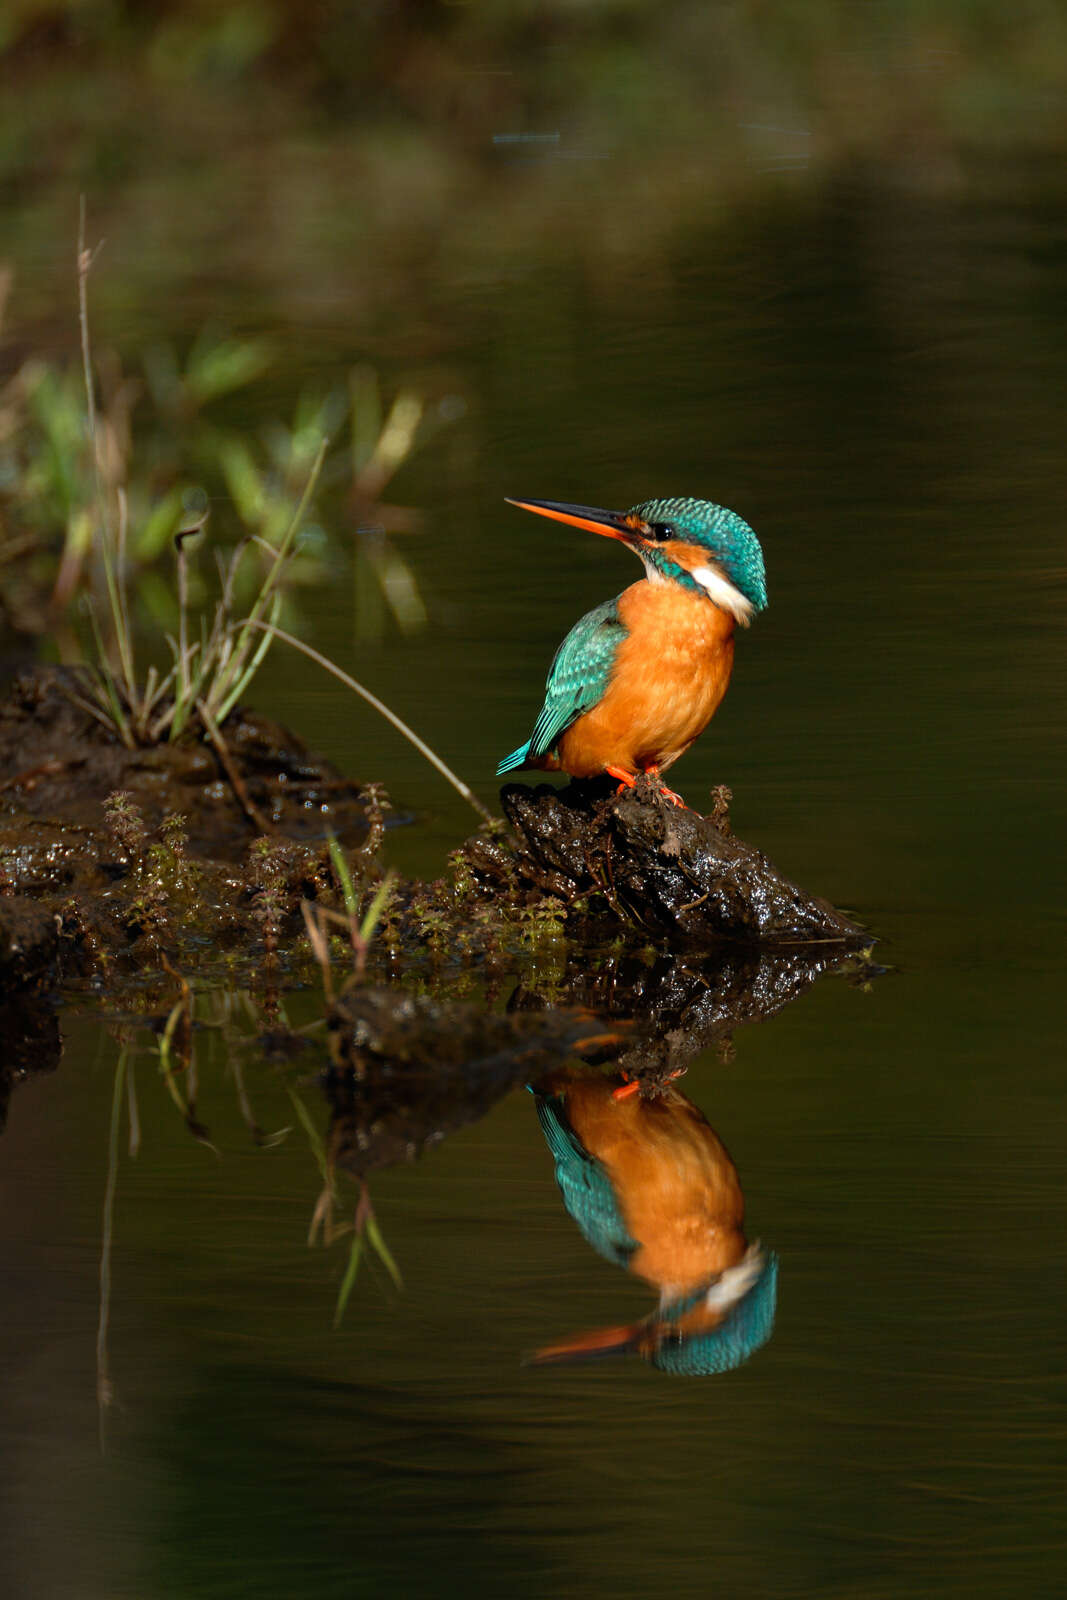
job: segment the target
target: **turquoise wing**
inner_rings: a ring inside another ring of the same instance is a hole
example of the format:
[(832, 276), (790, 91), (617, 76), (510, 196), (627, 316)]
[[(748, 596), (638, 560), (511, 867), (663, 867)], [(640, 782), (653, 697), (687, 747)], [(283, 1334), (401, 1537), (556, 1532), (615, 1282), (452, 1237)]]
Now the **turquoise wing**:
[(666, 1338), (651, 1357), (652, 1364), (662, 1371), (684, 1376), (705, 1376), (734, 1370), (745, 1362), (770, 1339), (774, 1326), (777, 1301), (778, 1258), (770, 1253), (760, 1276), (745, 1296), (734, 1306), (721, 1324), (711, 1333), (678, 1343)]
[(563, 1097), (536, 1095), (536, 1104), (540, 1124), (555, 1164), (556, 1178), (567, 1210), (590, 1245), (601, 1255), (613, 1263), (625, 1267), (638, 1246), (628, 1233), (608, 1176), (600, 1165), (585, 1149), (567, 1121)]
[(497, 768), (498, 775), (517, 768), (552, 751), (562, 734), (579, 716), (593, 708), (603, 696), (611, 676), (618, 648), (628, 633), (619, 617), (617, 599), (612, 599), (591, 610), (574, 625), (557, 651), (548, 674), (546, 697), (528, 742), (503, 760)]

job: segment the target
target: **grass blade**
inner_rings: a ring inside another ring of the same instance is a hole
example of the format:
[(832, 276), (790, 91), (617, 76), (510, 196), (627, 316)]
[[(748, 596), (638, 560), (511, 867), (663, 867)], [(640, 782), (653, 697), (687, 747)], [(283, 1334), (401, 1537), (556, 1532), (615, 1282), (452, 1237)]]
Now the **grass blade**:
[(359, 930), (359, 937), (364, 945), (369, 944), (390, 897), (397, 874), (394, 870), (390, 869), (379, 886), (365, 914)]
[[(262, 617), (269, 603), (272, 608), (272, 626), (276, 615), (275, 609), (279, 597), (276, 592), (282, 571), (290, 556), (293, 544), (316, 488), (329, 443), (324, 437), (320, 444), (302, 495), (291, 520), (277, 547), (274, 561), (263, 583), (247, 618), (235, 625), (236, 637), (233, 655), (226, 669), (215, 677), (208, 698), (210, 708), (220, 725), (232, 708), (251, 675), (244, 672), (244, 662), (250, 648), (253, 628), (263, 626)], [(262, 653), (257, 653), (256, 664), (262, 660)], [(233, 686), (236, 677), (238, 686)]]
[(358, 1233), (354, 1235), (345, 1272), (340, 1285), (334, 1315), (333, 1326), (336, 1330), (341, 1324), (346, 1306), (356, 1279), (362, 1254), (363, 1242), (362, 1238)]
[[(242, 672), (236, 684), (215, 713), (216, 721), (221, 724), (242, 696), (258, 670), (272, 641), (270, 634), (265, 634), (248, 665)], [(282, 606), (282, 594), (278, 592), (274, 595), (268, 624), (255, 622), (250, 618), (238, 625), (242, 630), (246, 627), (254, 626), (275, 628)], [(234, 653), (234, 663), (226, 677), (231, 678), (240, 667), (242, 654), (241, 636)], [(215, 688), (212, 684), (212, 697)]]
[(402, 1277), (394, 1258), (388, 1248), (382, 1235), (375, 1214), (371, 1211), (366, 1218), (365, 1225), (366, 1236), (385, 1266), (398, 1292), (402, 1292), (404, 1287)]
[(328, 844), (331, 861), (341, 886), (346, 912), (350, 919), (355, 919), (357, 912), (357, 899), (349, 866), (337, 838), (331, 830), (328, 837)]
[(103, 683), (108, 706), (114, 725), (127, 749), (132, 751), (137, 747), (129, 722), (121, 706), (116, 685), (108, 663), (99, 624), (91, 597), (85, 596), (85, 608), (89, 618), (99, 661), (99, 675)]
[(330, 1180), (326, 1151), (321, 1136), (316, 1128), (304, 1103), (290, 1087), (288, 1093), (297, 1115), (307, 1135), (310, 1147), (324, 1181), (329, 1184)]
[(470, 789), (424, 741), (398, 716), (370, 691), (320, 652), (274, 624), (249, 619), (248, 626), (270, 631), (273, 635), (309, 657), (362, 698), (406, 738), (479, 814), (485, 822), (493, 822), (492, 815)]

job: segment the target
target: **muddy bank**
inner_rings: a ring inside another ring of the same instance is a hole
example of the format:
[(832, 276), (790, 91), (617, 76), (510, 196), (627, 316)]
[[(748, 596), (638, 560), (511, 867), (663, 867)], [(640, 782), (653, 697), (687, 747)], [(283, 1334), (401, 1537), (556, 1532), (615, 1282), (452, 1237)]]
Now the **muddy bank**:
[(830, 943), (853, 948), (869, 942), (869, 935), (825, 901), (811, 896), (783, 876), (767, 857), (732, 834), (723, 802), (717, 815), (707, 816), (666, 802), (647, 779), (617, 797), (609, 784), (573, 782), (562, 789), (509, 783), (501, 792), (502, 806), (515, 834), (513, 842), (470, 843), (466, 849), (471, 869), (480, 884), (516, 899), (529, 894), (552, 897), (581, 916), (612, 920), (677, 946), (713, 948), (727, 942), (780, 947)]
[[(351, 783), (281, 728), (249, 712), (237, 711), (224, 725), (225, 750), (191, 734), (171, 745), (129, 751), (84, 708), (84, 680), (53, 668), (21, 677), (0, 709), (0, 1027), (8, 1049), (0, 1080), (0, 1118), (12, 1087), (30, 1071), (58, 1064), (61, 1045), (51, 993), (93, 993), (111, 1014), (140, 1019), (180, 1065), (193, 1059), (198, 989), (247, 987), (262, 1028), (248, 1044), (268, 1064), (289, 1064), (320, 1080), (331, 1107), (329, 1159), (362, 1178), (379, 1167), (413, 1158), (485, 1113), (501, 1096), (577, 1055), (590, 1064), (612, 1063), (614, 1081), (655, 1097), (704, 1049), (729, 1052), (734, 1029), (771, 1017), (826, 973), (867, 977), (865, 930), (784, 878), (766, 857), (731, 834), (724, 795), (710, 817), (672, 807), (648, 784), (618, 796), (613, 784), (507, 785), (500, 794), (505, 818), (466, 839), (432, 883), (386, 878), (382, 858), (389, 804), (380, 785)], [(278, 998), (295, 985), (323, 992), (317, 1045), (288, 1032)], [(197, 1138), (205, 1137), (190, 1093), (186, 1119)], [(363, 940), (358, 925), (373, 906), (374, 930)]]
[(59, 822), (69, 830), (100, 828), (104, 800), (115, 792), (129, 793), (148, 830), (157, 829), (166, 817), (181, 814), (191, 855), (217, 861), (238, 861), (258, 834), (298, 841), (321, 839), (328, 824), (341, 838), (358, 843), (369, 832), (364, 789), (310, 751), (298, 737), (257, 713), (239, 707), (225, 721), (224, 754), (205, 738), (188, 734), (177, 740), (130, 751), (86, 707), (91, 695), (86, 675), (72, 668), (40, 668), (18, 674), (0, 705), (0, 801), (29, 817)]
[[(0, 993), (28, 984), (105, 987), (117, 1000), (127, 985), (144, 985), (147, 973), (179, 970), (202, 981), (317, 982), (302, 909), (309, 902), (330, 914), (335, 953), (344, 955), (348, 917), (361, 918), (381, 887), (389, 803), (380, 784), (351, 782), (284, 730), (251, 712), (238, 710), (224, 723), (224, 748), (190, 732), (172, 744), (130, 751), (86, 709), (86, 681), (77, 672), (47, 669), (20, 675), (0, 709), (0, 909)], [(580, 1005), (678, 1032), (679, 1008), (706, 1012), (709, 994), (740, 994), (753, 984), (776, 1004), (869, 939), (866, 931), (784, 878), (764, 855), (732, 835), (723, 802), (709, 818), (668, 804), (647, 782), (617, 797), (611, 784), (507, 785), (500, 794), (506, 821), (484, 827), (452, 854), (445, 873), (433, 882), (388, 881), (372, 941), (361, 957), (368, 979), (407, 982), (414, 974), (447, 994), (450, 980), (476, 973), (492, 987), (520, 983), (520, 1006)], [(696, 989), (688, 1002), (659, 991), (648, 958), (679, 950), (695, 961)], [(619, 1006), (588, 978), (608, 948), (619, 958), (610, 985), (624, 998)], [(554, 977), (538, 996), (526, 979), (535, 968)], [(344, 862), (330, 852), (331, 833), (343, 844)], [(779, 952), (776, 964), (756, 959), (752, 952)]]
[(67, 986), (104, 980), (117, 996), (125, 983), (170, 960), (208, 976), (242, 963), (282, 966), (301, 938), (300, 901), (337, 893), (329, 863), (329, 835), (344, 842), (352, 880), (360, 891), (377, 882), (388, 801), (378, 786), (353, 783), (276, 723), (240, 708), (226, 720), (222, 747), (191, 733), (174, 742), (131, 751), (86, 708), (89, 684), (82, 672), (46, 667), (18, 675), (0, 706), (0, 994), (35, 982)]

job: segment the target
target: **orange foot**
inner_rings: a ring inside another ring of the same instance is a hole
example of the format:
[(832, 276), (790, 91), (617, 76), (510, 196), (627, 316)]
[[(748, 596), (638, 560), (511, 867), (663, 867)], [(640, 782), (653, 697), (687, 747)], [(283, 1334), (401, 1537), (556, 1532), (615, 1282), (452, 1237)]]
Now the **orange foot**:
[[(689, 809), (681, 796), (660, 783), (660, 793), (663, 798), (683, 809)], [(646, 775), (658, 780), (660, 776), (658, 767), (653, 766), (646, 769)]]
[[(609, 765), (605, 767), (606, 773), (618, 779), (620, 784), (617, 794), (621, 794), (625, 788), (635, 788), (636, 776), (620, 767)], [(689, 809), (682, 797), (662, 784), (659, 784), (659, 793), (665, 799), (683, 809)], [(660, 775), (658, 767), (652, 766), (645, 769), (644, 775), (658, 781)]]
[(619, 788), (616, 794), (621, 794), (625, 788), (635, 788), (636, 780), (635, 775), (618, 766), (607, 765), (604, 770), (609, 775), (619, 780)]

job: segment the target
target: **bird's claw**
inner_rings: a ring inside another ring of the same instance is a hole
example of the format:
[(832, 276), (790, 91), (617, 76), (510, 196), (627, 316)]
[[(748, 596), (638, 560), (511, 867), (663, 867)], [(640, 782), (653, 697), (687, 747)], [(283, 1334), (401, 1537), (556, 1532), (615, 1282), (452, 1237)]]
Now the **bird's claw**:
[[(658, 791), (661, 797), (667, 801), (683, 809), (689, 809), (681, 796), (660, 782)], [(660, 775), (658, 767), (651, 767), (646, 770), (646, 776), (659, 781)]]
[[(681, 796), (658, 781), (660, 776), (658, 767), (645, 768), (644, 776), (657, 783), (659, 796), (682, 809), (689, 809)], [(607, 774), (619, 780), (618, 795), (627, 789), (633, 789), (636, 785), (637, 779), (636, 775), (620, 767), (608, 765), (604, 770)]]

